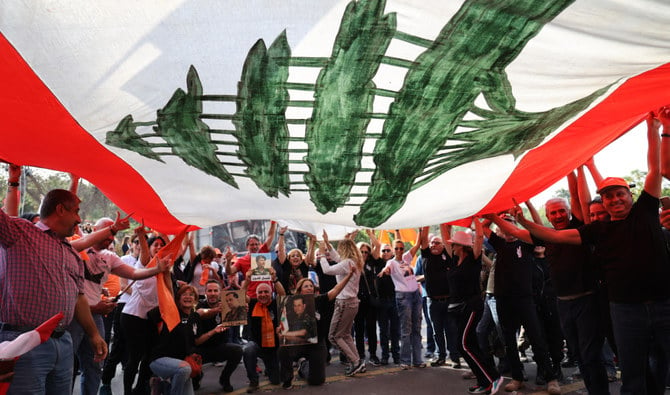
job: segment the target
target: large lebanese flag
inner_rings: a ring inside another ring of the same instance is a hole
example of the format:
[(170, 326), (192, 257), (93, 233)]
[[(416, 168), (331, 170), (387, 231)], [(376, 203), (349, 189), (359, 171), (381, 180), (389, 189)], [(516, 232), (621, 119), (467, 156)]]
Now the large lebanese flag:
[(512, 196), (521, 202), (545, 189), (642, 120), (647, 112), (668, 103), (670, 79), (670, 4), (665, 1), (566, 0), (446, 1), (441, 0), (277, 1), (135, 1), (97, 2), (72, 0), (60, 1), (5, 2), (0, 13), (0, 104), (3, 108), (1, 160), (73, 172), (95, 184), (120, 207), (154, 228), (175, 234), (185, 225), (208, 226), (239, 219), (286, 218), (304, 229), (316, 231), (315, 223), (394, 229), (448, 221), (509, 207)]

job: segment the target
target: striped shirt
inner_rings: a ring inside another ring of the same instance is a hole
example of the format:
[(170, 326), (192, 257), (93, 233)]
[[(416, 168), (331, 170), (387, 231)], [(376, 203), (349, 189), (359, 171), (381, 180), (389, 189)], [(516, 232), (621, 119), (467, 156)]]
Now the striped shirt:
[(59, 312), (64, 312), (64, 318), (59, 327), (66, 326), (72, 321), (77, 297), (83, 290), (84, 270), (81, 258), (68, 241), (58, 236), (40, 221), (35, 225), (23, 219), (10, 217), (0, 210), (0, 322), (18, 326), (36, 327)]

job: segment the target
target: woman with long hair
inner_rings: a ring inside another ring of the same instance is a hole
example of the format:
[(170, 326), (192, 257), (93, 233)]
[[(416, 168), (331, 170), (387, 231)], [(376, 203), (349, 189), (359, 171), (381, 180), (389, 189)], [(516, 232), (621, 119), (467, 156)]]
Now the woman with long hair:
[(482, 316), (484, 307), (481, 290), (480, 279), (482, 264), (481, 258), (483, 249), (483, 226), (479, 219), (474, 219), (475, 229), (474, 242), (471, 234), (463, 231), (457, 231), (447, 242), (451, 244), (451, 249), (445, 249), (451, 255), (453, 264), (447, 275), (450, 293), (449, 315), (457, 325), (459, 342), (458, 343), (460, 353), (466, 361), (477, 379), (477, 385), (470, 388), (469, 393), (481, 393), (494, 394), (502, 387), (503, 379), (494, 365), (490, 363), (490, 358), (485, 358), (477, 340), (476, 327)]
[[(365, 344), (367, 339), (370, 365), (377, 366), (381, 363), (377, 355), (377, 324), (378, 306), (375, 302), (378, 296), (376, 288), (376, 276), (378, 269), (376, 263), (380, 256), (380, 243), (376, 238), (373, 231), (368, 228), (367, 233), (371, 243), (362, 242), (356, 243), (364, 260), (364, 269), (360, 278), (359, 291), (358, 295), (360, 302), (358, 311), (354, 321), (354, 327), (355, 339), (357, 350), (361, 358), (365, 359)], [(357, 233), (355, 232), (352, 237)]]
[[(282, 227), (279, 231), (279, 237), (277, 245), (277, 258), (281, 268), (279, 278), (284, 288), (289, 295), (295, 294), (297, 283), (302, 279), (308, 277), (309, 267), (315, 266), (314, 255), (315, 243), (309, 243), (307, 254), (304, 254), (300, 249), (296, 248), (292, 249), (286, 254), (285, 233), (288, 227)], [(314, 238), (312, 234), (307, 234), (310, 239)]]
[[(362, 256), (354, 241), (346, 239), (339, 242), (337, 250), (333, 249), (328, 240), (328, 235), (324, 229), (323, 240), (320, 244), (318, 256), (323, 273), (330, 275), (335, 275), (338, 283), (342, 282), (353, 268), (355, 272), (342, 291), (336, 298), (334, 311), (329, 330), (329, 338), (347, 358), (350, 363), (344, 374), (350, 376), (366, 371), (365, 362), (359, 355), (351, 333), (354, 320), (358, 310), (359, 302), (358, 295), (360, 277), (364, 264)], [(327, 263), (329, 259), (337, 263), (331, 266)]]

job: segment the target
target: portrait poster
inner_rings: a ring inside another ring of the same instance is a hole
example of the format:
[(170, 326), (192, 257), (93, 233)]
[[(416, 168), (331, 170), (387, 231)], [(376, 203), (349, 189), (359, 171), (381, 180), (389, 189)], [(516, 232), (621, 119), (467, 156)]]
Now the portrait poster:
[(248, 307), (246, 303), (246, 296), (244, 290), (226, 290), (221, 292), (221, 323), (225, 326), (230, 326), (247, 325), (247, 317)]
[(254, 282), (269, 282), (273, 279), (270, 271), (272, 259), (270, 253), (255, 253), (251, 255), (251, 267), (252, 273), (250, 281)]
[(314, 295), (289, 295), (291, 296), (281, 296), (279, 305), (280, 311), (279, 336), (280, 346), (289, 346), (315, 344), (318, 342), (316, 313)]

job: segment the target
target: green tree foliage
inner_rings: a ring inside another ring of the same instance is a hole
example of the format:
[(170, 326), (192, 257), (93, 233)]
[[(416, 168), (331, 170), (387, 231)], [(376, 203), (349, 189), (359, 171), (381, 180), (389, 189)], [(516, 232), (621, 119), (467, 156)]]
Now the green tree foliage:
[[(70, 183), (70, 178), (67, 173), (57, 172), (30, 167), (24, 167), (22, 172), (21, 185), (21, 199), (19, 209), (19, 214), (32, 213), (37, 213), (42, 199), (48, 191), (59, 188), (64, 189), (69, 189)], [(80, 215), (83, 222), (93, 222), (102, 217), (110, 217), (114, 219), (117, 211), (122, 211), (113, 203), (97, 188), (88, 182), (81, 180), (78, 190), (78, 196), (82, 201), (80, 205)], [(0, 181), (1, 185), (6, 185), (7, 181), (7, 165), (0, 166)], [(6, 192), (6, 189), (3, 193), (3, 199)]]

